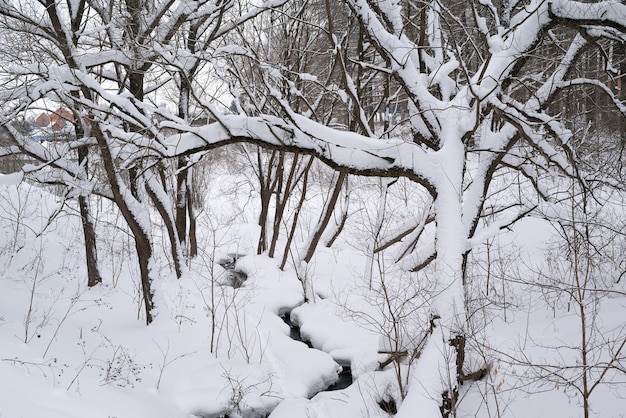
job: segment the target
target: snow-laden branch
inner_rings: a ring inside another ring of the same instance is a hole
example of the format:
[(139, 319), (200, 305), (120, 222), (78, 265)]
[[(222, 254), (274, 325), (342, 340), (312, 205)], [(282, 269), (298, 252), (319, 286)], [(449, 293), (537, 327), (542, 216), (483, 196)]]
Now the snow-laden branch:
[[(0, 131), (4, 136), (9, 138), (13, 145), (8, 147), (8, 150), (13, 150), (31, 159), (30, 163), (24, 165), (20, 170), (25, 174), (30, 174), (36, 177), (40, 181), (45, 183), (60, 184), (64, 184), (70, 187), (75, 187), (83, 193), (87, 194), (91, 193), (94, 186), (92, 182), (88, 179), (86, 174), (82, 167), (64, 156), (73, 148), (70, 143), (65, 146), (66, 152), (61, 155), (52, 151), (41, 144), (29, 138), (25, 137), (10, 124), (6, 117), (0, 115)], [(5, 154), (1, 150), (3, 146), (0, 150), (0, 154)]]
[(548, 3), (549, 14), (554, 18), (565, 20), (577, 25), (595, 25), (612, 27), (617, 29), (622, 32), (622, 39), (626, 39), (626, 5), (623, 1), (615, 0), (602, 1), (593, 3), (564, 0), (553, 0)]
[(417, 108), (423, 122), (422, 126), (427, 130), (420, 129), (420, 124), (413, 126), (420, 130), (420, 134), (428, 138), (436, 138), (441, 129), (438, 122), (429, 111), (433, 109), (446, 109), (450, 104), (440, 100), (429, 91), (430, 80), (420, 67), (420, 59), (418, 55), (418, 47), (403, 33), (399, 35), (390, 33), (379, 17), (366, 0), (349, 0), (348, 4), (360, 20), (366, 24), (364, 26), (370, 37), (377, 45), (379, 52), (389, 60), (390, 68), (400, 83), (412, 102)]
[(525, 107), (535, 112), (539, 111), (559, 89), (562, 85), (562, 81), (575, 63), (577, 59), (587, 44), (587, 42), (581, 34), (577, 34), (566, 53), (560, 61), (557, 67), (551, 75), (527, 102)]
[(430, 160), (428, 153), (418, 145), (397, 139), (375, 139), (350, 132), (335, 130), (294, 113), (295, 125), (288, 124), (283, 120), (273, 116), (252, 117), (237, 115), (225, 115), (220, 117), (218, 122), (199, 127), (193, 127), (183, 124), (163, 123), (163, 127), (177, 130), (182, 133), (169, 137), (165, 144), (167, 148), (166, 155), (170, 157), (181, 155), (190, 154), (230, 143), (248, 142), (271, 148), (304, 153), (315, 156), (329, 165), (340, 170), (360, 175), (390, 177), (406, 177), (423, 185), (432, 193), (439, 174), (439, 167)]
[(577, 78), (562, 82), (561, 87), (563, 88), (579, 86), (591, 86), (600, 90), (604, 92), (611, 101), (614, 106), (626, 117), (626, 107), (625, 102), (619, 99), (609, 87), (605, 84), (596, 79), (584, 78)]

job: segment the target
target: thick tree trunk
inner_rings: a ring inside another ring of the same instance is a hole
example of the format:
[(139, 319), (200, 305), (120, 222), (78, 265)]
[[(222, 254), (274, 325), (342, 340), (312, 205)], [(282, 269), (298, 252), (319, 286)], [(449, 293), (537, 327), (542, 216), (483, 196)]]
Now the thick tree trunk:
[(146, 180), (146, 189), (147, 193), (160, 215), (166, 227), (166, 228), (170, 242), (170, 248), (177, 278), (182, 277), (182, 252), (180, 248), (180, 243), (178, 239), (174, 217), (169, 209), (170, 205), (168, 205), (169, 198), (165, 193), (161, 193), (162, 190), (160, 185), (154, 180)]
[(409, 391), (396, 417), (415, 417), (415, 411), (419, 411), (424, 416), (454, 416), (456, 405), (457, 381), (457, 348), (452, 342), (459, 336), (464, 337), (466, 323), (464, 290), (462, 280), (462, 269), (463, 255), (466, 250), (468, 228), (464, 227), (462, 198), (458, 191), (462, 189), (464, 170), (464, 148), (461, 140), (450, 131), (446, 139), (445, 131), (442, 135), (442, 147), (436, 158), (441, 163), (441, 172), (436, 176), (439, 180), (436, 185), (437, 195), (435, 202), (436, 241), (435, 248), (437, 253), (435, 282), (436, 288), (440, 290), (433, 298), (430, 305), (434, 329), (416, 364), (409, 387)]
[[(94, 124), (92, 131), (97, 141), (100, 152), (103, 165), (114, 200), (131, 231), (134, 239), (137, 252), (140, 271), (140, 279), (142, 290), (147, 324), (152, 323), (153, 296), (151, 286), (150, 264), (152, 256), (152, 244), (150, 238), (149, 232), (144, 229), (144, 225), (141, 221), (147, 214), (138, 210), (145, 208), (128, 191), (119, 177), (117, 173), (117, 169), (106, 138), (100, 127)], [(123, 193), (122, 188), (125, 189)]]

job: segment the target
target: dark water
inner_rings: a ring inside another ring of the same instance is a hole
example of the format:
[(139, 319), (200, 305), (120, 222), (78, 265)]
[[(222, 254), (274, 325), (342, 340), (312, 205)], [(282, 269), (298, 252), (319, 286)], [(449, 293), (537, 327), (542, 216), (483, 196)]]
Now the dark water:
[[(339, 363), (342, 369), (342, 370), (339, 374), (338, 380), (323, 391), (332, 391), (344, 389), (351, 385), (353, 383), (353, 379), (349, 362)], [(304, 343), (311, 348), (313, 347), (310, 341), (303, 339), (298, 325), (293, 323), (290, 318), (290, 312), (281, 315), (282, 320), (290, 327), (290, 338)]]
[(243, 254), (229, 254), (226, 258), (219, 261), (218, 264), (223, 267), (226, 271), (227, 277), (224, 283), (236, 289), (241, 287), (248, 277), (246, 273), (242, 271), (236, 269), (236, 264), (238, 259), (244, 256)]

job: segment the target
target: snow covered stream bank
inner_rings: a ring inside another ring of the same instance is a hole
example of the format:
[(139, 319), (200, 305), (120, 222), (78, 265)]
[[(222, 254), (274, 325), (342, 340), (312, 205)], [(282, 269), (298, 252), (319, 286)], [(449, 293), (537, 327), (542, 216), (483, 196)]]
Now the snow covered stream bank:
[[(0, 411), (2, 418), (48, 417), (53, 418), (116, 417), (122, 418), (259, 417), (303, 417), (325, 404), (338, 413), (329, 415), (348, 417), (334, 403), (358, 402), (355, 411), (363, 404), (361, 391), (355, 383), (343, 389), (336, 385), (344, 365), (352, 364), (351, 374), (355, 377), (375, 364), (377, 337), (372, 333), (365, 344), (358, 327), (340, 318), (335, 304), (323, 299), (305, 305), (302, 286), (294, 271), (279, 271), (273, 258), (239, 254), (255, 252), (244, 245), (250, 227), (244, 225), (227, 229), (237, 247), (210, 248), (200, 257), (193, 260), (180, 280), (173, 276), (165, 261), (152, 267), (159, 273), (154, 283), (155, 321), (147, 327), (141, 315), (141, 297), (135, 280), (137, 275), (126, 235), (119, 233), (115, 217), (105, 218), (111, 212), (103, 211), (99, 233), (109, 250), (100, 254), (105, 283), (88, 289), (81, 255), (79, 218), (68, 216), (58, 218), (54, 230), (47, 235), (37, 234), (59, 207), (56, 197), (24, 186), (21, 195), (14, 186), (5, 187), (0, 231), (6, 239), (0, 276)], [(311, 341), (313, 348), (291, 338), (292, 328), (280, 317), (287, 313), (300, 328), (303, 340)], [(232, 266), (221, 267), (218, 262), (230, 256), (237, 253)], [(38, 211), (19, 212), (27, 199)], [(11, 216), (28, 221), (28, 227), (12, 224)], [(366, 367), (363, 352), (375, 355)], [(228, 277), (230, 268), (238, 272), (236, 280)]]
[[(339, 359), (335, 359), (340, 367), (341, 368), (336, 382), (327, 387), (324, 391), (332, 391), (344, 389), (351, 385), (353, 381), (350, 362)], [(290, 328), (290, 336), (293, 340), (303, 342), (310, 348), (314, 349), (310, 341), (307, 340), (302, 337), (299, 325), (293, 322), (290, 317), (291, 312), (288, 312), (280, 316), (283, 320)]]
[(247, 280), (248, 276), (246, 273), (241, 271), (236, 268), (236, 263), (238, 259), (244, 256), (243, 254), (233, 253), (220, 260), (218, 263), (226, 272), (226, 276), (225, 283), (226, 284), (236, 289), (240, 288), (244, 283)]
[[(353, 382), (351, 367), (349, 359), (334, 358), (337, 375), (329, 380), (328, 376), (320, 375), (320, 382), (314, 383), (307, 398), (311, 399), (321, 393), (325, 392), (342, 390), (350, 386)], [(245, 267), (246, 263), (244, 254), (239, 254), (233, 253), (222, 259), (217, 263), (226, 270), (226, 275), (225, 284), (234, 288), (238, 289), (245, 285), (249, 275), (245, 272)], [(289, 336), (294, 342), (303, 344), (311, 350), (318, 351), (327, 355), (323, 350), (319, 350), (313, 346), (310, 340), (302, 336), (299, 323), (291, 318), (292, 312), (303, 306), (303, 303), (294, 308), (290, 305), (278, 308), (279, 316), (282, 320), (289, 328)], [(218, 416), (228, 416), (229, 411), (225, 410), (220, 414), (198, 415), (196, 412), (195, 416), (206, 418), (212, 418)], [(304, 355), (302, 361), (305, 362), (311, 360), (307, 350), (307, 355)], [(248, 411), (243, 414), (246, 416), (254, 416), (254, 411)], [(238, 266), (238, 260), (242, 260), (241, 266)], [(298, 317), (295, 313), (293, 317)]]

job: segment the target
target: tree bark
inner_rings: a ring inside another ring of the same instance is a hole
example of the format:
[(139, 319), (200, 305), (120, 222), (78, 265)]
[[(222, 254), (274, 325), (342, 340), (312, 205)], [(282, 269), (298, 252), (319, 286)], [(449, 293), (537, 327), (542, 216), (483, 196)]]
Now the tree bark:
[(113, 195), (113, 199), (131, 230), (135, 243), (138, 258), (140, 273), (140, 279), (146, 318), (146, 325), (152, 322), (153, 297), (151, 285), (150, 264), (152, 257), (152, 244), (150, 238), (150, 232), (145, 230), (140, 220), (142, 216), (148, 216), (144, 213), (138, 213), (137, 208), (143, 207), (129, 192), (123, 193), (121, 188), (126, 188), (117, 173), (117, 170), (106, 137), (99, 127), (95, 123), (91, 130), (97, 141), (101, 156), (103, 165), (111, 191)]
[[(72, 36), (71, 42), (67, 37), (57, 11), (57, 6), (52, 0), (48, 0), (46, 4), (47, 12), (51, 22), (62, 53), (70, 68), (78, 68), (72, 52), (79, 42), (79, 31), (85, 12), (85, 0), (71, 4), (72, 18), (70, 23)], [(87, 285), (92, 287), (102, 282), (102, 278), (98, 269), (97, 256), (97, 244), (94, 223), (90, 209), (88, 197), (81, 194), (78, 199), (84, 239), (87, 270)], [(74, 124), (74, 130), (77, 140), (83, 139), (86, 134), (80, 112), (73, 110)], [(87, 146), (83, 145), (78, 148), (78, 161), (86, 174), (89, 170), (89, 156)], [(69, 94), (75, 99), (79, 99), (79, 94), (76, 90)]]
[(175, 271), (177, 278), (182, 277), (182, 253), (180, 248), (180, 244), (176, 230), (176, 225), (174, 217), (168, 208), (167, 201), (164, 200), (169, 196), (159, 193), (160, 186), (153, 180), (146, 180), (146, 190), (150, 198), (160, 215), (166, 227), (170, 242), (170, 249), (174, 264)]
[(344, 182), (348, 173), (340, 172), (331, 195), (323, 210), (322, 214), (309, 243), (308, 247), (302, 261), (309, 263), (313, 256), (320, 240), (330, 220), (333, 211), (339, 196)]
[(187, 159), (184, 157), (179, 157), (177, 162), (178, 172), (176, 179), (176, 190), (175, 213), (175, 222), (178, 238), (182, 248), (186, 249), (187, 233), (187, 228), (188, 198), (187, 194), (189, 189), (187, 184), (189, 176), (188, 175), (188, 170), (185, 168), (187, 164)]
[(297, 225), (300, 213), (306, 198), (308, 181), (308, 176), (312, 165), (314, 161), (314, 157), (310, 157), (306, 167), (304, 171), (302, 183), (303, 184), (298, 203), (294, 212), (292, 223), (287, 239), (283, 253), (283, 255), (280, 266), (281, 271), (282, 269), (283, 271), (286, 265), (290, 249), (294, 238)]
[(85, 244), (86, 259), (88, 282), (88, 286), (92, 287), (102, 282), (102, 278), (99, 271), (97, 261), (97, 250), (95, 229), (93, 224), (93, 220), (91, 216), (89, 205), (89, 200), (87, 196), (79, 196), (78, 200)]
[(193, 185), (193, 176), (190, 172), (189, 178), (187, 182), (187, 207), (189, 219), (189, 228), (188, 232), (189, 240), (189, 257), (196, 257), (198, 254), (198, 248), (196, 230), (196, 218), (193, 206), (194, 204), (192, 189)]
[[(268, 255), (273, 258), (275, 252), (286, 207), (290, 197), (297, 186), (298, 182), (302, 179), (305, 174), (305, 170), (310, 170), (310, 164), (305, 166), (303, 170), (297, 170), (301, 166), (300, 161), (300, 156), (298, 153), (294, 153), (286, 183), (284, 187), (282, 185), (282, 179), (280, 179), (276, 189), (275, 210), (273, 225), (273, 232), (270, 244)], [(280, 172), (276, 173), (281, 176), (284, 174), (283, 165), (279, 163)]]
[[(78, 198), (81, 221), (83, 229), (87, 270), (88, 286), (92, 287), (102, 282), (102, 278), (98, 269), (97, 256), (97, 248), (95, 228), (89, 205), (89, 197), (81, 195)], [(78, 157), (79, 163), (87, 174), (88, 170), (88, 152), (87, 147), (83, 146), (78, 149)], [(77, 136), (82, 133), (82, 128), (76, 128)], [(76, 121), (78, 127), (81, 121)]]
[(267, 166), (267, 171), (263, 170), (262, 152), (261, 148), (257, 148), (257, 155), (258, 175), (260, 187), (260, 194), (261, 208), (258, 223), (261, 229), (259, 239), (257, 250), (257, 254), (261, 254), (268, 249), (268, 224), (269, 208), (271, 201), (271, 197), (275, 190), (279, 168), (275, 170), (274, 166), (276, 158), (282, 151), (272, 151)]
[[(177, 159), (177, 168), (175, 214), (175, 223), (181, 248), (187, 252), (188, 257), (193, 257), (197, 255), (197, 244), (195, 222), (195, 218), (192, 199), (193, 178), (189, 175), (191, 169), (188, 165), (189, 161), (187, 157), (182, 156)], [(190, 123), (189, 105), (191, 86), (191, 81), (195, 74), (195, 65), (189, 72), (181, 71), (180, 76), (180, 87), (178, 109), (178, 117)], [(187, 43), (187, 47), (192, 54), (195, 50), (197, 32), (193, 27), (188, 36)]]

